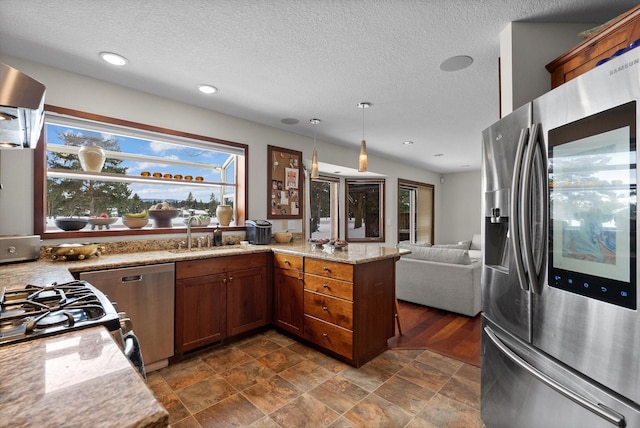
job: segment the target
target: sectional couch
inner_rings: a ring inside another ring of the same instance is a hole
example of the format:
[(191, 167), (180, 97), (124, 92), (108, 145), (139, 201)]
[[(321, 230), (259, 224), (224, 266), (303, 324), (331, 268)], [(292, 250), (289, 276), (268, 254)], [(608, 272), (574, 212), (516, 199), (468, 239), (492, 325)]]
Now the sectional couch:
[(478, 314), (481, 309), (481, 273), (482, 255), (480, 234), (475, 234), (471, 241), (464, 241), (456, 244), (436, 245), (416, 243), (400, 242), (397, 247), (410, 250), (411, 254), (403, 255), (397, 263), (396, 270), (396, 295), (399, 300), (406, 301), (453, 312), (472, 317)]

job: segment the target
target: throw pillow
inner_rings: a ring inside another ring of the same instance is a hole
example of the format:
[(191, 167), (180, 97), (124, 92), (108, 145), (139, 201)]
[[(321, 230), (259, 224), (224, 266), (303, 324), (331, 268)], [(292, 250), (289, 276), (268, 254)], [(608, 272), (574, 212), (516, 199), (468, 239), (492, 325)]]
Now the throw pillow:
[(474, 234), (469, 249), (474, 250), (480, 250), (482, 249), (482, 245), (481, 234)]
[(405, 258), (454, 264), (471, 264), (472, 262), (469, 256), (468, 250), (458, 249), (431, 247), (424, 247), (414, 246), (410, 248), (406, 246), (402, 248), (405, 248), (411, 251), (412, 253), (401, 256)]
[(464, 243), (460, 243), (456, 244), (434, 244), (433, 247), (436, 248), (441, 248), (456, 249), (467, 250), (469, 249), (469, 245)]
[(412, 243), (409, 241), (400, 241), (396, 246), (397, 248), (418, 247), (430, 247), (433, 245), (427, 242), (420, 242)]
[(458, 242), (458, 245), (464, 246), (466, 250), (467, 249), (470, 249), (471, 241), (472, 240), (464, 240), (466, 241), (462, 241)]

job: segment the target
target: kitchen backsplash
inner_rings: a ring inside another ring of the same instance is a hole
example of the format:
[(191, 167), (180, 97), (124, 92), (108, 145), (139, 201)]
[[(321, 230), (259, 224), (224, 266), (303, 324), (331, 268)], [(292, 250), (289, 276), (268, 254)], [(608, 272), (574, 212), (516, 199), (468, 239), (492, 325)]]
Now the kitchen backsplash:
[[(100, 246), (104, 248), (102, 254), (125, 254), (130, 253), (152, 251), (173, 250), (179, 248), (180, 244), (186, 242), (186, 237), (180, 237), (182, 238), (168, 239), (138, 240), (115, 242), (108, 242), (100, 243)], [(227, 235), (223, 236), (223, 245), (235, 245), (240, 243), (240, 241), (245, 239), (245, 234), (240, 235)], [(40, 258), (50, 258), (49, 249), (56, 246), (41, 245), (40, 252)], [(299, 242), (304, 239), (302, 233), (293, 233), (293, 242)]]

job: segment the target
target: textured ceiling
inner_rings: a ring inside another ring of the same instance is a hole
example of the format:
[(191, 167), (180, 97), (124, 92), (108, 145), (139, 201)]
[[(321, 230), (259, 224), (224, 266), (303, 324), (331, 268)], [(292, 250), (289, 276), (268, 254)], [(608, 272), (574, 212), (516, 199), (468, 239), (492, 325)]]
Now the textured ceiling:
[[(320, 118), (322, 123), (316, 126), (318, 139), (357, 149), (362, 135), (362, 111), (355, 106), (361, 100), (373, 103), (365, 113), (365, 135), (370, 152), (440, 173), (480, 168), (480, 132), (498, 117), (497, 59), (499, 55), (499, 33), (512, 21), (602, 23), (637, 5), (637, 1), (615, 0), (437, 0), (165, 0), (143, 1), (119, 0), (0, 0), (0, 53), (38, 62), (307, 136), (314, 135), (309, 118)], [(473, 64), (464, 70), (446, 73), (438, 68), (445, 59), (455, 55), (468, 55), (474, 58)], [(126, 68), (113, 69), (98, 60), (99, 51), (118, 52), (130, 60)], [(208, 83), (220, 88), (215, 95), (207, 98), (194, 89), (198, 83)], [(298, 118), (299, 124), (287, 125), (280, 121), (284, 118)], [(404, 140), (414, 141), (414, 145), (401, 145)]]

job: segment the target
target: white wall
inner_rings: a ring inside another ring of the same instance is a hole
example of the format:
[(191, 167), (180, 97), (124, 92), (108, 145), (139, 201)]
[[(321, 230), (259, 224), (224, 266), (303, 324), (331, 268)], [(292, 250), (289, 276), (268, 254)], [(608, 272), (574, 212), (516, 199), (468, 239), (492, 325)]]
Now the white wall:
[(443, 175), (443, 182), (441, 189), (442, 195), (440, 201), (440, 217), (436, 216), (436, 222), (440, 231), (440, 236), (435, 238), (435, 243), (453, 243), (471, 239), (474, 233), (480, 233), (482, 217), (481, 208), (481, 173), (479, 170)]
[(583, 40), (577, 36), (583, 31), (598, 25), (596, 24), (539, 23), (511, 22), (500, 34), (501, 103), (502, 117), (551, 89), (551, 77), (544, 66), (577, 45)]
[[(249, 148), (249, 178), (248, 187), (249, 197), (248, 218), (265, 219), (267, 214), (266, 171), (267, 144), (302, 151), (305, 164), (309, 164), (313, 147), (313, 139), (304, 137), (280, 130), (134, 90), (95, 79), (12, 57), (0, 55), (0, 60), (42, 82), (47, 89), (45, 102), (48, 104), (211, 137), (247, 144)], [(384, 175), (386, 179), (386, 243), (393, 244), (397, 240), (397, 179), (400, 171), (403, 179), (435, 184), (436, 188), (436, 239), (438, 239), (438, 224), (440, 201), (439, 174), (369, 155), (369, 170)], [(317, 146), (319, 156), (322, 162), (353, 167), (357, 164), (358, 151), (318, 141)], [(28, 166), (25, 174), (24, 167), (13, 172), (18, 180), (14, 182), (21, 187), (15, 205), (18, 212), (28, 218), (33, 216), (33, 184), (21, 179), (32, 177), (32, 166)], [(302, 231), (302, 221), (288, 221), (288, 229), (295, 232)], [(11, 227), (11, 231), (3, 231), (2, 234), (33, 233), (33, 228), (26, 230)], [(4, 150), (3, 155), (3, 165), (19, 155)], [(344, 165), (344, 159), (353, 159), (353, 165)], [(274, 222), (274, 230), (280, 230), (281, 222)], [(0, 216), (0, 224), (5, 219)]]
[(33, 233), (33, 220), (34, 200), (32, 193), (34, 183), (33, 174), (25, 174), (25, 171), (33, 171), (33, 157), (30, 150), (0, 150), (0, 183), (2, 187), (0, 191), (0, 235), (24, 235)]

